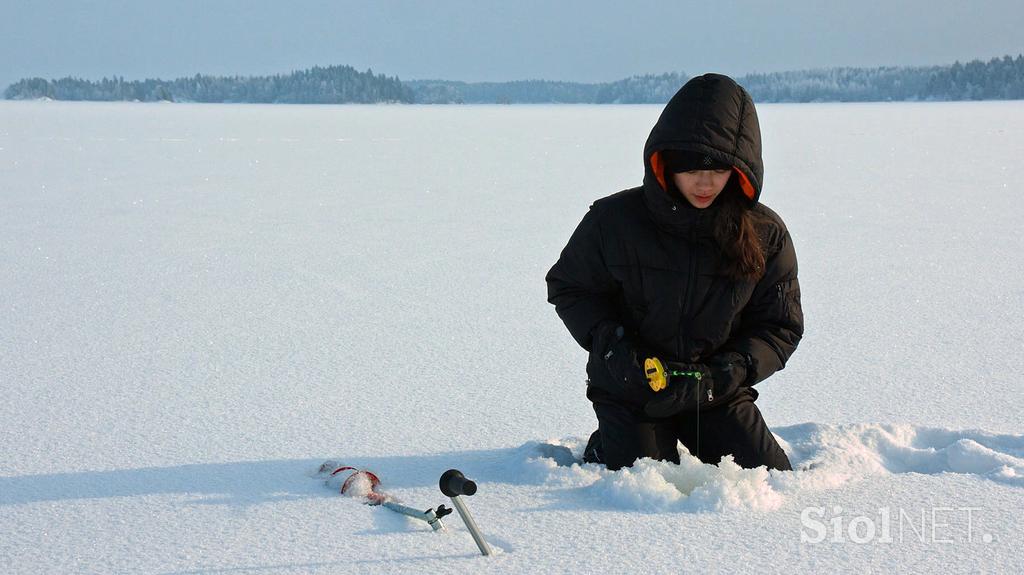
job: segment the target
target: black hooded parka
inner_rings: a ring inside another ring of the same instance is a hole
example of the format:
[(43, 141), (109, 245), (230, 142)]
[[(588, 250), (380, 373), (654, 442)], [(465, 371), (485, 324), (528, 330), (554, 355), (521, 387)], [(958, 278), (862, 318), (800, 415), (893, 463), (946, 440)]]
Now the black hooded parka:
[[(748, 93), (727, 76), (709, 74), (689, 80), (670, 100), (650, 134), (643, 153), (645, 173), (643, 185), (595, 201), (547, 275), (548, 299), (576, 341), (590, 351), (592, 330), (604, 321), (622, 324), (630, 341), (645, 355), (684, 363), (704, 362), (717, 353), (733, 351), (746, 357), (747, 378), (742, 385), (751, 386), (783, 368), (802, 337), (803, 325), (795, 250), (786, 227), (779, 216), (759, 202), (763, 177), (760, 131), (754, 104)], [(722, 270), (723, 255), (713, 236), (713, 226), (721, 200), (702, 210), (692, 206), (665, 176), (663, 152), (670, 149), (698, 152), (734, 167), (724, 193), (741, 194), (746, 207), (755, 211), (758, 232), (765, 254), (765, 270), (755, 279), (732, 279)], [(701, 410), (729, 401), (730, 397), (718, 397)], [(602, 385), (592, 377), (591, 385)]]

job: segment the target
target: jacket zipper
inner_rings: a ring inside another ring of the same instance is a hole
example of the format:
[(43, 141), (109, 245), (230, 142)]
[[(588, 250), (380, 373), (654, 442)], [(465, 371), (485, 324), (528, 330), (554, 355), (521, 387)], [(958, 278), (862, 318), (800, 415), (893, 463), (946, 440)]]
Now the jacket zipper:
[[(680, 335), (683, 333), (683, 325), (688, 322), (693, 288), (696, 282), (695, 278), (697, 257), (698, 253), (697, 232), (700, 222), (701, 217), (700, 214), (690, 230), (689, 237), (692, 248), (690, 252), (689, 272), (683, 298), (680, 304), (680, 319), (678, 329)], [(684, 345), (685, 337), (680, 337), (680, 346), (677, 352), (679, 359), (687, 362), (690, 358), (684, 353), (688, 351)]]

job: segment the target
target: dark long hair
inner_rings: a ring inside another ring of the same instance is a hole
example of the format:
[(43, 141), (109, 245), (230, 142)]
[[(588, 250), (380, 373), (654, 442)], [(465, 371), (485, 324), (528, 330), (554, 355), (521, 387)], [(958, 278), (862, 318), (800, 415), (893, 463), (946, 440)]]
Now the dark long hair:
[(763, 219), (751, 209), (749, 200), (744, 196), (737, 180), (737, 176), (734, 172), (717, 200), (721, 203), (714, 224), (713, 233), (717, 244), (723, 255), (722, 270), (725, 275), (735, 280), (756, 280), (763, 274), (765, 266), (765, 252), (758, 229)]

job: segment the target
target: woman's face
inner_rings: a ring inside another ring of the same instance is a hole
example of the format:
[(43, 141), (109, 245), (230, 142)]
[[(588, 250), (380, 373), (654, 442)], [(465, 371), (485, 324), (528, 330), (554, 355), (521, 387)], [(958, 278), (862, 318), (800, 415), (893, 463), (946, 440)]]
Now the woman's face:
[(721, 170), (702, 170), (674, 173), (673, 178), (675, 185), (690, 204), (699, 209), (706, 208), (711, 205), (722, 191), (731, 176), (731, 169)]

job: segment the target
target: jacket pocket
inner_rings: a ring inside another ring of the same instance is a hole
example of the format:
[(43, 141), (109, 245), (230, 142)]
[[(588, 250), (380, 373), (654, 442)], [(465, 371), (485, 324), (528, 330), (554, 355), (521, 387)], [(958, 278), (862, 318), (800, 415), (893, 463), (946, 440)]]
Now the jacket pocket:
[(782, 316), (792, 322), (802, 322), (802, 318), (801, 295), (798, 280), (794, 279), (777, 283), (775, 287), (777, 300), (781, 308)]

